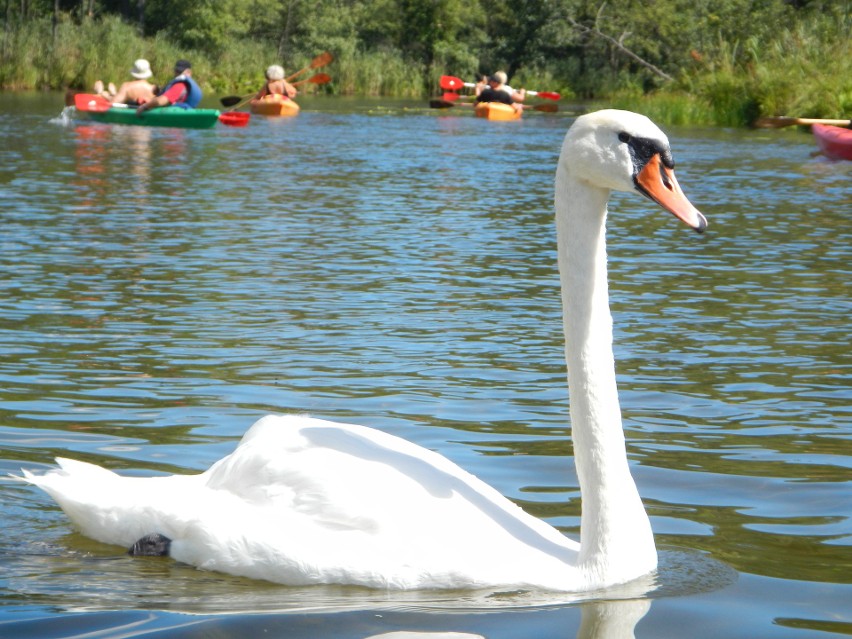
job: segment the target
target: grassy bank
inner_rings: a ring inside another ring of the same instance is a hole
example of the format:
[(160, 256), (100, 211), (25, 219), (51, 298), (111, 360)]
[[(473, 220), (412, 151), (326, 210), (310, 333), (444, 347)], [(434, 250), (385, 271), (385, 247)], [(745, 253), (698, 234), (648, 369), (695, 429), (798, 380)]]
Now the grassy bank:
[(739, 126), (753, 122), (757, 117), (768, 115), (787, 115), (816, 118), (852, 118), (852, 45), (840, 26), (816, 20), (793, 28), (779, 29), (771, 46), (750, 48), (743, 54), (738, 45), (723, 44), (712, 58), (697, 60), (695, 69), (679, 78), (667, 90), (644, 94), (639, 91), (619, 91), (608, 97), (610, 105), (644, 112), (653, 118), (671, 124), (707, 124), (727, 126)]
[[(781, 114), (808, 117), (849, 117), (852, 112), (852, 47), (842, 25), (820, 18), (777, 31), (771, 44), (719, 42), (715, 47), (692, 60), (674, 80), (649, 90), (639, 74), (602, 79), (594, 100), (598, 105), (642, 111), (661, 123), (745, 126), (759, 116)], [(206, 90), (215, 94), (248, 93), (262, 85), (265, 66), (277, 62), (274, 45), (260, 41), (236, 41), (213, 53), (183, 48), (163, 37), (143, 38), (130, 26), (113, 16), (79, 23), (65, 17), (54, 30), (50, 20), (30, 20), (4, 32), (0, 53), (0, 86), (5, 90), (40, 89), (89, 89), (97, 78), (118, 83), (126, 79), (133, 60), (143, 56), (151, 62), (157, 82), (165, 82), (176, 58), (192, 59), (195, 76)], [(333, 76), (333, 82), (316, 89), (333, 94), (424, 98), (437, 89), (439, 75), (454, 71), (411, 61), (395, 50), (364, 51), (351, 41), (343, 41), (333, 52), (337, 60), (323, 70)], [(553, 69), (544, 67), (518, 70), (512, 84), (562, 92), (571, 97), (574, 78), (559, 76)], [(291, 73), (306, 65), (319, 51), (294, 52), (282, 63)]]
[[(216, 55), (180, 47), (162, 37), (141, 38), (134, 28), (111, 16), (97, 21), (89, 20), (79, 25), (67, 19), (57, 26), (55, 38), (50, 20), (31, 21), (5, 34), (0, 52), (0, 88), (7, 90), (35, 89), (39, 90), (90, 89), (97, 79), (119, 83), (130, 78), (128, 72), (134, 60), (141, 57), (148, 59), (155, 73), (154, 80), (162, 83), (168, 80), (175, 60), (183, 57), (192, 61), (194, 75), (205, 90), (218, 94), (251, 92), (264, 82), (264, 70), (268, 65), (282, 62), (276, 58), (274, 46), (258, 41), (238, 41), (224, 48)], [(346, 95), (382, 95), (404, 97), (419, 97), (423, 95), (425, 69), (414, 67), (392, 52), (362, 52), (352, 47), (352, 51), (334, 52), (336, 59), (329, 67), (321, 69), (333, 75), (333, 83), (322, 87), (323, 91)], [(307, 65), (319, 51), (296, 53), (284, 63), (289, 74)], [(298, 79), (311, 77), (307, 73)]]

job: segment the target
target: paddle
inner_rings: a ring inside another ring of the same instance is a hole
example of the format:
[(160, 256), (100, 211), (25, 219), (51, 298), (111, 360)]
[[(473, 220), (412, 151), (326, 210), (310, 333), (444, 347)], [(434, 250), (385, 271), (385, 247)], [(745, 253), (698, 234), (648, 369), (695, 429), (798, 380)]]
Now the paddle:
[[(432, 99), (429, 104), (430, 108), (434, 108), (443, 109), (458, 106), (474, 106), (474, 103), (462, 102), (454, 102), (438, 99)], [(553, 113), (558, 112), (558, 105), (550, 103), (542, 103), (544, 104), (530, 105), (522, 105), (523, 109), (530, 109), (543, 112)]]
[(465, 86), (475, 86), (475, 84), (470, 83), (466, 83), (457, 77), (442, 75), (440, 79), (440, 87), (447, 90), (456, 91)]
[(291, 75), (285, 79), (288, 82), (294, 78), (311, 69), (315, 69), (326, 65), (332, 62), (334, 58), (332, 54), (327, 51), (315, 57), (308, 66)]
[[(456, 91), (462, 87), (476, 87), (475, 83), (465, 82), (458, 78), (457, 77), (443, 75), (440, 80), (440, 88), (447, 90)], [(561, 94), (554, 92), (541, 92), (530, 90), (525, 91), (529, 95), (556, 101), (561, 100)]]
[(331, 81), (333, 79), (328, 74), (322, 73), (317, 73), (310, 78), (294, 82), (292, 86), (298, 86), (305, 83), (316, 84), (320, 85), (325, 84)]
[(113, 106), (112, 102), (102, 96), (94, 94), (79, 93), (74, 96), (74, 104), (77, 110), (88, 112), (104, 112), (108, 110)]
[(783, 116), (775, 116), (771, 117), (763, 117), (756, 120), (753, 125), (758, 128), (780, 128), (799, 125), (804, 126), (815, 124), (824, 124), (836, 126), (848, 126), (852, 125), (852, 120), (800, 118)]
[(446, 100), (438, 99), (434, 99), (429, 102), (430, 108), (446, 109), (458, 106), (473, 106), (473, 103), (467, 102), (454, 102)]
[(527, 90), (526, 93), (532, 96), (557, 101), (561, 99), (561, 95), (557, 92), (540, 92), (529, 90)]
[(523, 105), (523, 109), (532, 109), (538, 111), (550, 113), (557, 113), (559, 108), (557, 104), (549, 103), (541, 103), (543, 104), (531, 105)]
[[(293, 86), (296, 86), (307, 83), (320, 85), (330, 82), (332, 77), (324, 73), (319, 73), (307, 79), (298, 81), (293, 83)], [(256, 92), (245, 96), (226, 96), (220, 99), (220, 103), (227, 108), (249, 100), (256, 95)]]
[(229, 107), (233, 106), (238, 105), (245, 100), (251, 99), (257, 93), (255, 92), (246, 96), (226, 96), (220, 99), (220, 103), (225, 107)]

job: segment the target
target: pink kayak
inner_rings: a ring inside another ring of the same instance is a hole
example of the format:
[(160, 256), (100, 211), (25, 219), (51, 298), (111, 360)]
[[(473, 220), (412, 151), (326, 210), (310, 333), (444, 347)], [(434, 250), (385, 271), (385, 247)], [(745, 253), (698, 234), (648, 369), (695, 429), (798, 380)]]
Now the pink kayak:
[(823, 155), (830, 159), (837, 160), (847, 160), (852, 161), (852, 129), (848, 129), (834, 126), (819, 124), (812, 124), (812, 131), (819, 147)]

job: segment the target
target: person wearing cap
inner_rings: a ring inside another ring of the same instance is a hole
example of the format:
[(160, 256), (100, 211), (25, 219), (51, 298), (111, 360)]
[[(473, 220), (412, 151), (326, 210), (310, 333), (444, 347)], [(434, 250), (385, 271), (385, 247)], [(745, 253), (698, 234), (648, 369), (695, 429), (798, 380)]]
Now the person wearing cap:
[(148, 110), (171, 105), (189, 109), (195, 108), (201, 100), (203, 94), (201, 88), (192, 77), (191, 65), (189, 61), (180, 59), (176, 63), (174, 69), (175, 76), (163, 89), (157, 96), (140, 105), (136, 110), (137, 116)]
[(149, 62), (145, 59), (137, 59), (133, 64), (130, 73), (134, 80), (124, 82), (117, 91), (112, 83), (109, 84), (108, 91), (104, 91), (103, 82), (99, 80), (95, 84), (95, 92), (115, 103), (138, 105), (148, 101), (156, 95), (156, 87), (148, 81), (152, 74)]
[(256, 95), (253, 99), (259, 100), (269, 95), (280, 95), (290, 99), (294, 99), (298, 93), (298, 90), (284, 79), (285, 75), (284, 69), (279, 65), (272, 65), (267, 68), (265, 75), (267, 81), (263, 87)]

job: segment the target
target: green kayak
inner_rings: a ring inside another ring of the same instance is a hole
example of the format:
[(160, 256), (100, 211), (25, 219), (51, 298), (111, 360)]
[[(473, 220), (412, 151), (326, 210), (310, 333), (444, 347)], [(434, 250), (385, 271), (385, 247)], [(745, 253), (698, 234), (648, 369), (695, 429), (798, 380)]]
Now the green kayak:
[(186, 109), (179, 107), (169, 106), (152, 109), (144, 112), (141, 116), (137, 115), (134, 108), (123, 108), (113, 107), (103, 111), (87, 111), (89, 118), (98, 122), (117, 124), (200, 129), (212, 128), (217, 122), (221, 111), (214, 109)]

